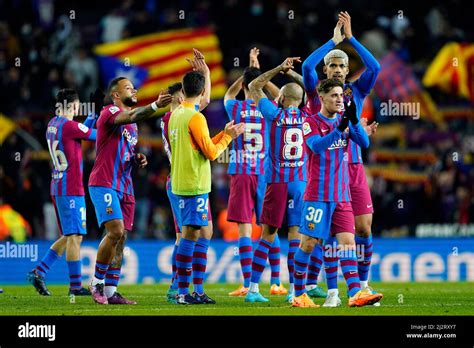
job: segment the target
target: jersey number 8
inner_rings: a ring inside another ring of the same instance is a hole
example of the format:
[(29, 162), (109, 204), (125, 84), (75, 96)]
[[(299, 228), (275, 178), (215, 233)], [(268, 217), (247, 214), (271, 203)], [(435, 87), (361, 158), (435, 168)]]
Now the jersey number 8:
[(303, 155), (303, 139), (302, 130), (298, 128), (290, 128), (285, 131), (284, 137), (284, 141), (285, 145), (283, 147), (282, 155), (284, 160), (296, 160), (300, 159)]

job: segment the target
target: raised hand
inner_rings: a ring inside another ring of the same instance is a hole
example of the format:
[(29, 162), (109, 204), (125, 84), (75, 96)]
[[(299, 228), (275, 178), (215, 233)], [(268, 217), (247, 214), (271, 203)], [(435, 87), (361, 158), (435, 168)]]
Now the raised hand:
[(156, 104), (158, 108), (162, 108), (167, 106), (167, 105), (171, 103), (172, 99), (172, 96), (168, 93), (166, 93), (162, 90), (159, 95), (156, 101)]
[(186, 59), (191, 65), (194, 71), (198, 71), (205, 75), (210, 73), (210, 69), (209, 68), (205, 62), (205, 58), (203, 54), (198, 50), (194, 48), (193, 49), (194, 58), (192, 60), (187, 58)]
[(334, 29), (334, 34), (332, 39), (335, 44), (336, 45), (343, 41), (345, 37), (346, 36), (341, 33), (341, 29), (343, 25), (343, 21), (339, 20), (336, 25)]
[(301, 61), (300, 57), (289, 57), (285, 59), (285, 60), (280, 66), (281, 72), (286, 73), (291, 69), (294, 69), (294, 63), (297, 62), (301, 63)]
[(240, 123), (236, 125), (234, 125), (234, 121), (231, 121), (227, 123), (224, 130), (225, 134), (227, 134), (231, 136), (233, 140), (234, 139), (236, 138), (240, 135), (245, 131), (245, 125), (244, 123)]
[(351, 18), (348, 12), (346, 11), (342, 12), (340, 12), (338, 16), (340, 21), (343, 23), (343, 28), (344, 34), (347, 39), (350, 39), (353, 35), (352, 36), (351, 22)]
[(251, 49), (249, 53), (249, 62), (250, 62), (249, 66), (251, 67), (260, 68), (259, 61), (258, 62), (259, 49), (256, 47), (255, 47)]
[(356, 105), (353, 99), (351, 99), (348, 103), (344, 102), (344, 116), (348, 118), (354, 126), (355, 125), (359, 122), (357, 115), (357, 110)]
[(362, 118), (361, 117), (360, 122), (366, 132), (368, 136), (370, 136), (376, 133), (379, 123), (374, 121), (369, 126), (367, 122), (368, 122), (366, 118)]

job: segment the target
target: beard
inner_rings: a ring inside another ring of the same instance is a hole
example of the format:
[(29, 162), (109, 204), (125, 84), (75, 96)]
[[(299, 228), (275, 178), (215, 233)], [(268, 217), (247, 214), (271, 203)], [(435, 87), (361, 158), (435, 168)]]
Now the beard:
[(124, 105), (129, 106), (127, 107), (131, 107), (137, 104), (137, 101), (132, 99), (132, 97), (128, 97), (126, 98), (122, 101)]

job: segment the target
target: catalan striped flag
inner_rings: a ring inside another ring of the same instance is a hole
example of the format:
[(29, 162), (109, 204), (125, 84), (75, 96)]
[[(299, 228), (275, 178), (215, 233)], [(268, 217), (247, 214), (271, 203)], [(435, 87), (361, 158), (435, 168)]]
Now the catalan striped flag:
[(436, 87), (449, 94), (453, 94), (470, 100), (474, 105), (474, 44), (470, 43), (464, 43), (450, 42), (443, 46), (431, 63), (426, 71), (422, 81), (424, 86), (431, 87)]
[(191, 65), (184, 59), (193, 57), (192, 48), (196, 48), (203, 53), (211, 72), (211, 81), (212, 85), (211, 98), (221, 98), (225, 93), (226, 87), (225, 74), (221, 64), (222, 57), (217, 36), (209, 28), (199, 28), (195, 29), (181, 29), (155, 33), (110, 43), (101, 44), (94, 47), (94, 51), (98, 58), (102, 77), (106, 85), (113, 77), (124, 76), (129, 78), (138, 90), (139, 105), (144, 105), (154, 101), (162, 89), (166, 89), (170, 84), (181, 81), (182, 77), (186, 72), (191, 71)]
[(381, 71), (378, 77), (374, 90), (377, 96), (383, 100), (391, 100), (395, 102), (415, 102), (420, 103), (420, 110), (421, 116), (427, 117), (436, 122), (441, 121), (442, 116), (430, 95), (423, 87), (420, 81), (409, 65), (404, 62), (396, 53), (390, 52), (380, 60), (381, 67)]

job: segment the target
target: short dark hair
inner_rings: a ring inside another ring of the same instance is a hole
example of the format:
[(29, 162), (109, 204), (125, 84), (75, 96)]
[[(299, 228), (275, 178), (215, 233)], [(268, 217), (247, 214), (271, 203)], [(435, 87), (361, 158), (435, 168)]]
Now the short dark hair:
[(66, 89), (68, 88), (59, 90), (56, 96), (56, 103), (58, 103), (63, 104), (64, 102), (69, 103), (71, 103), (79, 99), (78, 93), (73, 89)]
[(173, 84), (167, 87), (169, 95), (174, 95), (175, 93), (180, 91), (181, 89), (182, 91), (182, 83), (180, 82), (178, 82)]
[(205, 78), (203, 74), (197, 71), (192, 71), (185, 74), (182, 80), (182, 84), (185, 96), (188, 97), (195, 97), (202, 93), (204, 89), (205, 85)]
[(243, 74), (243, 84), (246, 89), (248, 89), (248, 85), (256, 78), (261, 75), (262, 72), (258, 68), (254, 67), (246, 67)]
[(332, 88), (337, 87), (342, 87), (340, 88), (344, 89), (344, 87), (343, 83), (338, 80), (334, 79), (325, 79), (321, 81), (317, 89), (319, 95), (320, 94), (325, 94), (329, 92)]
[(113, 79), (109, 82), (109, 84), (107, 90), (107, 95), (109, 95), (110, 96), (113, 89), (117, 86), (119, 81), (126, 79), (128, 78), (124, 77), (117, 77)]

